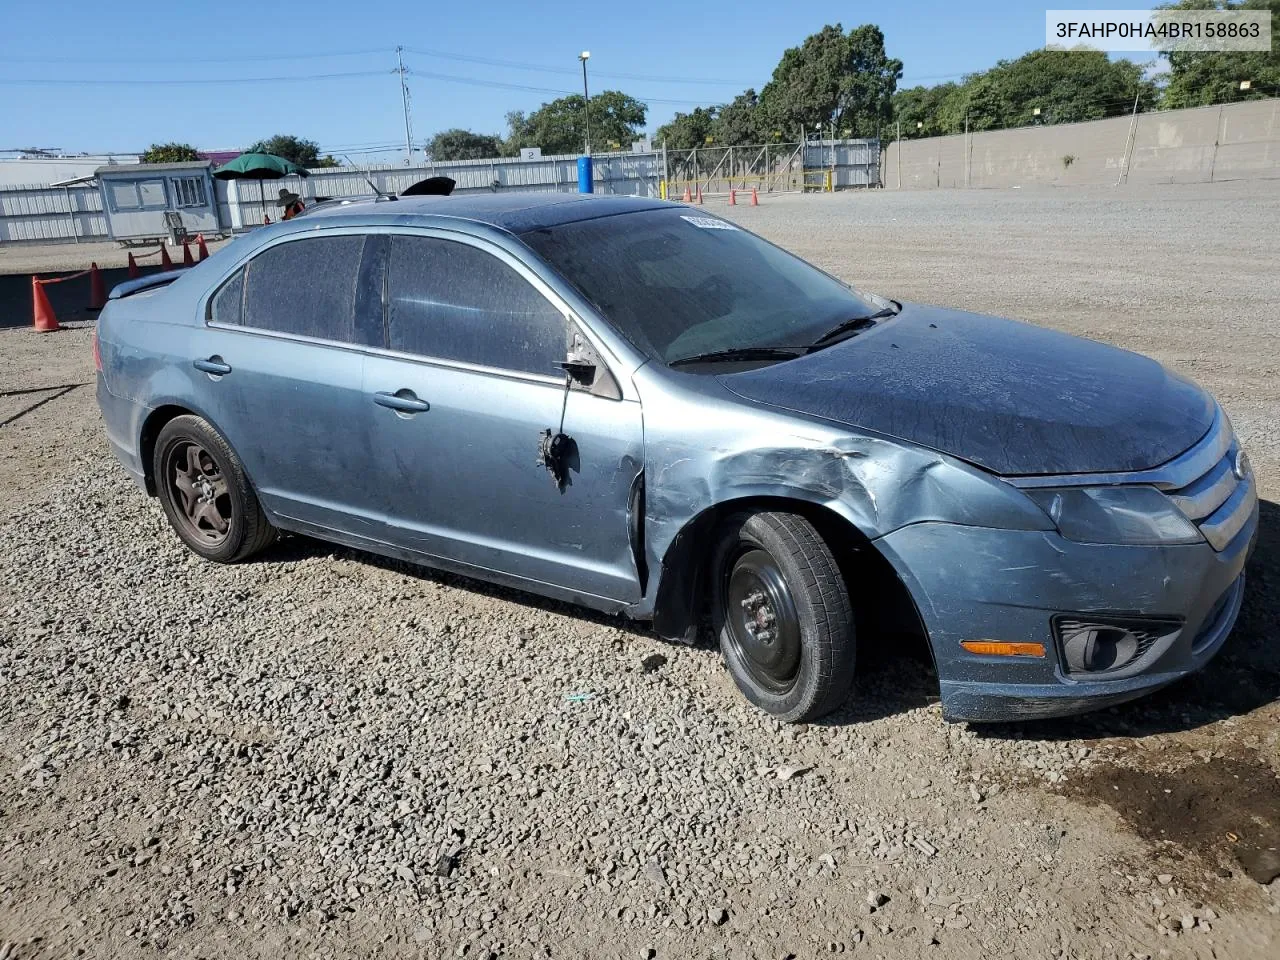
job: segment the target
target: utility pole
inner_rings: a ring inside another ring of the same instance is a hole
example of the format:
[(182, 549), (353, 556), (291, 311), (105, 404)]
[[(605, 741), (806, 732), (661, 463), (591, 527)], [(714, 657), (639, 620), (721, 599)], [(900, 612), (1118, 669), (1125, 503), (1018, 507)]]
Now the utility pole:
[(402, 46), (396, 47), (398, 66), (397, 71), (400, 78), (405, 129), (406, 166), (412, 166), (412, 143), (409, 106), (409, 97), (405, 69), (402, 58)]
[(896, 122), (896, 144), (897, 185), (898, 189), (902, 189), (901, 170), (901, 158), (902, 148), (901, 125), (900, 118)]
[(969, 128), (969, 115), (967, 109), (965, 114), (964, 131), (965, 167), (964, 173), (965, 175), (965, 188), (970, 187), (970, 151)]
[(587, 62), (590, 57), (590, 51), (582, 51), (579, 57), (582, 66), (584, 90), (584, 109), (585, 131), (584, 153), (587, 157), (591, 155), (591, 148), (589, 118), (589, 98), (587, 74)]

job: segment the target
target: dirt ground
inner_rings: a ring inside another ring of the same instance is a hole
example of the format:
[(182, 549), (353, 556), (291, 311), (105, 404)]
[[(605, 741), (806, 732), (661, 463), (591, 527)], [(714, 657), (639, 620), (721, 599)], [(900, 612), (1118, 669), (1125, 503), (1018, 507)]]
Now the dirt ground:
[(744, 704), (709, 645), (678, 648), (617, 620), (294, 537), (255, 563), (226, 569), (185, 554), (154, 503), (130, 484), (107, 451), (94, 401), (89, 331), (0, 330), (0, 958), (365, 956), (707, 958), (865, 957), (1264, 958), (1280, 952), (1280, 735), (1280, 351), (1275, 332), (1280, 280), (1273, 251), (1280, 182), (1117, 190), (880, 192), (762, 198), (761, 207), (713, 207), (846, 279), (891, 296), (1014, 316), (1150, 354), (1219, 396), (1251, 456), (1265, 500), (1240, 622), (1223, 651), (1203, 673), (1145, 700), (1075, 719), (1008, 726), (944, 725), (928, 660), (918, 650), (863, 648), (852, 702), (822, 723), (783, 728)]

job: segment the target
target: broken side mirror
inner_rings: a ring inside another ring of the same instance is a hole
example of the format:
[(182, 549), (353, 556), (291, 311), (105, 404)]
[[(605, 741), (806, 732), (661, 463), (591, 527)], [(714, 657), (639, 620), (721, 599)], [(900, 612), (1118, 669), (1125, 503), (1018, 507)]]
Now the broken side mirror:
[(557, 364), (566, 373), (566, 384), (569, 389), (581, 390), (608, 399), (621, 400), (622, 396), (620, 386), (606, 365), (602, 362), (593, 345), (575, 328), (571, 333), (565, 359)]
[(588, 388), (593, 384), (596, 373), (596, 365), (587, 359), (582, 357), (573, 357), (560, 362), (559, 366), (565, 371), (573, 382)]

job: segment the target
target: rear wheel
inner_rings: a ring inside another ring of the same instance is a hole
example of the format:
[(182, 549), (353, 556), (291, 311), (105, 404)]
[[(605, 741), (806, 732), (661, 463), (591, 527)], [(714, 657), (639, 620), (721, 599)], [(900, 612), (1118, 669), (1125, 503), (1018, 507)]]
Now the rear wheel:
[(276, 533), (268, 521), (237, 457), (223, 438), (205, 419), (192, 415), (182, 415), (167, 422), (158, 435), (153, 456), (153, 469), (158, 495), (169, 523), (188, 547), (201, 556), (212, 561), (230, 563), (245, 559), (269, 545)]
[(813, 526), (801, 516), (785, 513), (765, 512), (732, 516), (722, 525), (713, 564), (713, 620), (727, 667), (740, 690), (753, 703), (784, 722), (801, 722), (819, 717), (839, 707), (847, 698), (853, 681), (855, 661), (854, 619), (848, 592), (833, 555)]

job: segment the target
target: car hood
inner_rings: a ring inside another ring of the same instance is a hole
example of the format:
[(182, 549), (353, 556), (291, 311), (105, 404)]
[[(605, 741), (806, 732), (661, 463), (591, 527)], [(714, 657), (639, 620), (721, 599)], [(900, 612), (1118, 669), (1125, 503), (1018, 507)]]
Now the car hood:
[(1135, 471), (1155, 467), (1189, 448), (1210, 429), (1216, 405), (1206, 392), (1147, 357), (1021, 322), (907, 303), (900, 314), (857, 336), (802, 358), (718, 378), (727, 388), (745, 399), (839, 422), (935, 449), (1004, 475)]

